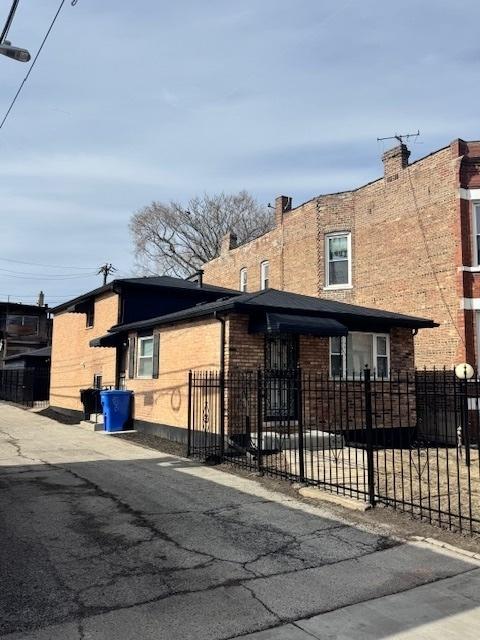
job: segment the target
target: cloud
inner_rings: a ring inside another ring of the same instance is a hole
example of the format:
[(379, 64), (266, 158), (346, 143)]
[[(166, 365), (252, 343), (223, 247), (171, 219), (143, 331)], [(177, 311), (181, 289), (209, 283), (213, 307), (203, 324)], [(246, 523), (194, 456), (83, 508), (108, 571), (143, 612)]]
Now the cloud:
[[(246, 0), (236, 5), (223, 0), (132, 3), (104, 0), (100, 3), (84, 2), (66, 5), (0, 136), (0, 212), (3, 224), (0, 236), (0, 257), (34, 257), (32, 261), (65, 264), (110, 260), (127, 273), (133, 264), (127, 223), (132, 212), (153, 200), (187, 199), (197, 193), (249, 189), (263, 203), (286, 191), (298, 203), (324, 192), (354, 188), (381, 175), (381, 154), (385, 147), (375, 138), (421, 129), (422, 137), (412, 148), (412, 160), (448, 144), (453, 137), (479, 138), (477, 106), (480, 91), (472, 81), (472, 65), (478, 61), (477, 33), (480, 5), (474, 0), (431, 0), (397, 3), (339, 0), (335, 4), (313, 0)], [(56, 9), (58, 0), (40, 0), (34, 3), (21, 3), (11, 32), (12, 40), (35, 52)], [(5, 111), (25, 74), (25, 67), (1, 56), (0, 112)], [(450, 35), (453, 24), (462, 24), (461, 42)], [(70, 293), (72, 288), (51, 283), (51, 291)], [(468, 99), (460, 99), (456, 88), (468, 86)]]

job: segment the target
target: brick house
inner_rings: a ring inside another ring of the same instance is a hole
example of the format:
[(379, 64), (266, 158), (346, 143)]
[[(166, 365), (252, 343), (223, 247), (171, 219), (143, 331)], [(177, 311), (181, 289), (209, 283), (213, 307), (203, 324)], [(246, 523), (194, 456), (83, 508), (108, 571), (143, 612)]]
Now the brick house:
[(118, 279), (53, 308), (53, 332), (51, 362), (50, 405), (58, 411), (79, 415), (84, 414), (80, 394), (81, 389), (96, 387), (121, 387), (126, 367), (123, 350), (119, 349), (91, 348), (90, 342), (106, 333), (111, 326), (123, 322), (134, 322), (184, 309), (202, 302), (214, 300), (220, 296), (235, 295), (235, 291), (213, 286), (202, 286), (198, 283), (163, 276), (155, 277)]
[[(280, 372), (293, 371), (297, 369), (330, 379), (357, 379), (366, 363), (382, 378), (388, 379), (391, 370), (412, 370), (414, 363), (413, 335), (420, 329), (434, 328), (435, 323), (429, 320), (271, 289), (228, 297), (146, 320), (120, 323), (90, 342), (92, 349), (122, 351), (124, 355), (119, 359), (128, 363), (125, 387), (134, 392), (134, 427), (140, 430), (151, 431), (174, 440), (185, 441), (188, 421), (188, 371), (223, 371), (226, 376), (238, 373), (249, 375), (259, 369)], [(285, 394), (281, 376), (268, 392), (269, 420), (295, 420), (293, 405)], [(232, 418), (238, 397), (233, 391), (228, 397), (226, 409), (228, 433), (233, 434), (244, 428)], [(308, 407), (308, 422), (317, 428), (320, 424), (320, 409), (317, 402), (315, 408)], [(386, 411), (394, 427), (398, 421), (398, 411), (408, 413), (408, 408), (400, 408), (394, 414), (393, 407)], [(410, 424), (415, 420), (409, 414), (403, 423)]]
[(224, 237), (220, 256), (203, 266), (205, 281), (244, 291), (253, 291), (267, 287), (433, 319), (440, 325), (438, 329), (421, 331), (415, 339), (415, 363), (419, 367), (450, 366), (466, 361), (478, 367), (480, 354), (480, 143), (458, 140), (409, 165), (409, 150), (402, 144), (383, 154), (384, 175), (375, 181), (350, 191), (321, 195), (294, 208), (290, 197), (280, 196), (275, 201), (275, 228), (268, 233), (238, 248), (232, 235)]

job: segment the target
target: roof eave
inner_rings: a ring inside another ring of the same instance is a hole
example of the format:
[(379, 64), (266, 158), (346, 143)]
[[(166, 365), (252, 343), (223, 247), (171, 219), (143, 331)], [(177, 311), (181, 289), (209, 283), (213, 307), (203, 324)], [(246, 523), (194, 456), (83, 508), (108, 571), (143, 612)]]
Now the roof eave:
[[(120, 281), (115, 280), (111, 282), (96, 289), (92, 290), (73, 299), (71, 299), (49, 310), (54, 314), (66, 310), (70, 307), (74, 306), (89, 299), (90, 298), (95, 297), (109, 291), (114, 291), (118, 293), (120, 288), (119, 285)], [(118, 291), (116, 290), (118, 286)]]

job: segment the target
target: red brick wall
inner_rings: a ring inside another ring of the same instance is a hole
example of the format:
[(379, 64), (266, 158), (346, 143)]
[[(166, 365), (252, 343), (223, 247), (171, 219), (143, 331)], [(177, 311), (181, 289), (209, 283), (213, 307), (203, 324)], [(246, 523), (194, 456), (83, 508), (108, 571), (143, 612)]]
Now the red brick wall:
[(206, 283), (217, 283), (230, 288), (238, 289), (240, 269), (246, 268), (248, 276), (248, 291), (260, 290), (260, 263), (268, 259), (270, 268), (270, 287), (310, 295), (317, 295), (316, 254), (316, 201), (304, 203), (302, 207), (283, 215), (283, 223), (268, 233), (249, 243), (222, 253), (219, 257), (205, 265), (204, 279)]
[[(438, 328), (421, 330), (415, 340), (415, 358), (417, 366), (451, 366), (466, 359), (474, 364), (476, 358), (472, 352), (472, 315), (461, 310), (461, 298), (480, 296), (480, 274), (464, 274), (458, 269), (464, 264), (472, 264), (471, 215), (470, 203), (459, 198), (459, 187), (480, 188), (480, 143), (456, 142), (404, 168), (401, 155), (392, 154), (386, 158), (385, 177), (353, 191), (318, 197), (284, 214), (277, 227), (257, 240), (226, 252), (205, 266), (205, 281), (237, 288), (240, 268), (248, 267), (250, 291), (259, 288), (259, 262), (270, 259), (270, 286), (276, 288), (429, 318), (441, 324)], [(325, 289), (325, 234), (335, 231), (350, 231), (352, 235), (352, 288), (341, 290)]]
[[(302, 404), (303, 422), (306, 429), (332, 430), (339, 429), (363, 429), (365, 425), (364, 385), (354, 382), (336, 382), (329, 378), (329, 339), (324, 337), (299, 336), (299, 363), (302, 373)], [(226, 409), (226, 430), (231, 433), (244, 433), (248, 428), (254, 433), (257, 427), (257, 386), (256, 371), (264, 368), (264, 334), (248, 334), (248, 316), (232, 315), (228, 319), (227, 374)], [(374, 427), (413, 427), (416, 419), (413, 378), (407, 379), (406, 372), (411, 376), (414, 365), (414, 347), (412, 330), (403, 328), (393, 328), (390, 334), (390, 361), (392, 372), (392, 382), (372, 382)], [(293, 420), (274, 423), (264, 429), (279, 430), (290, 428), (295, 429), (297, 423)]]

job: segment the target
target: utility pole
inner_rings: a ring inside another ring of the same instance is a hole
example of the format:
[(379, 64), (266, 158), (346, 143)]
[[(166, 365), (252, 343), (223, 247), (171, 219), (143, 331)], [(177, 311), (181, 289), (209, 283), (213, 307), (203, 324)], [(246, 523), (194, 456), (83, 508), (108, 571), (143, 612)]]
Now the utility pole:
[(107, 279), (109, 275), (117, 271), (117, 269), (110, 263), (106, 263), (100, 267), (97, 273), (99, 274), (103, 274), (103, 285), (107, 285)]

